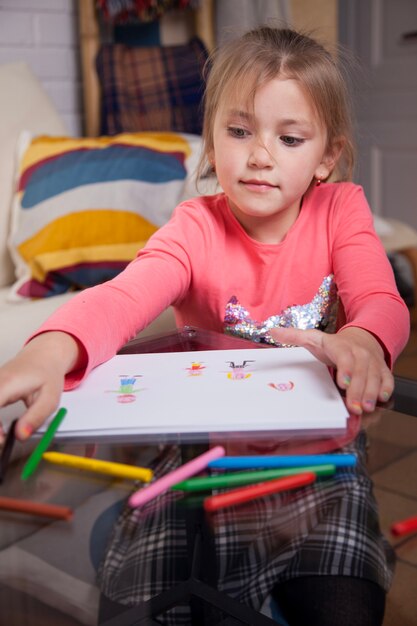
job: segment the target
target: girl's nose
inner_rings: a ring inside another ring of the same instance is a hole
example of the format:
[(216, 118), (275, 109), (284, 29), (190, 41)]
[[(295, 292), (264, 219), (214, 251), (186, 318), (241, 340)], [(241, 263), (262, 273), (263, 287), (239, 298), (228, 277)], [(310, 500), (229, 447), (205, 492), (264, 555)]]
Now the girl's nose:
[(259, 140), (255, 140), (251, 146), (248, 162), (251, 167), (256, 167), (261, 168), (268, 167), (272, 166), (273, 160), (270, 152), (266, 144)]

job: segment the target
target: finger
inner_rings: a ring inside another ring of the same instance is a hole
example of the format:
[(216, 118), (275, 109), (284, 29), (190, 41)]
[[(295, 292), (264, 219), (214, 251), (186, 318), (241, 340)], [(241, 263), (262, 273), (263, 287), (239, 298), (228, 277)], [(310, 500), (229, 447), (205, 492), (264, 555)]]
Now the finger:
[(369, 375), (370, 363), (369, 354), (365, 351), (360, 352), (356, 351), (355, 360), (350, 383), (347, 388), (346, 393), (346, 402), (349, 410), (358, 415), (362, 414), (363, 410), (363, 398)]
[(368, 413), (374, 411), (376, 406), (376, 402), (380, 399), (385, 402), (390, 398), (394, 388), (394, 378), (388, 367), (378, 361), (376, 362), (371, 359), (362, 394), (361, 405), (363, 410)]
[(276, 343), (287, 345), (302, 345), (303, 340), (302, 333), (299, 329), (291, 328), (274, 328), (269, 333)]
[(28, 394), (26, 398), (25, 399), (25, 403), (27, 407), (29, 407), (34, 404), (35, 401), (38, 394), (37, 392), (33, 392), (29, 394)]
[(26, 411), (19, 419), (16, 425), (16, 438), (21, 441), (28, 439), (58, 407), (60, 396), (53, 388), (49, 388), (49, 386), (44, 386), (37, 395), (36, 398)]
[(394, 376), (387, 366), (383, 372), (379, 391), (378, 398), (381, 402), (387, 402), (391, 397), (393, 393), (395, 385)]
[(352, 374), (354, 370), (355, 364), (353, 355), (350, 351), (348, 352), (339, 352), (335, 360), (336, 376), (336, 380), (337, 384), (340, 389), (347, 390), (351, 384), (352, 378)]
[(313, 329), (303, 330), (292, 328), (277, 328), (270, 331), (272, 338), (277, 342), (285, 346), (299, 346), (309, 350), (311, 354), (327, 365), (333, 366), (334, 362), (330, 355), (327, 352), (324, 346), (325, 339), (327, 335), (321, 331)]
[(369, 413), (375, 410), (375, 408), (381, 386), (381, 376), (382, 376), (380, 364), (373, 362), (370, 365), (366, 382), (363, 392), (362, 401), (362, 407), (365, 412)]

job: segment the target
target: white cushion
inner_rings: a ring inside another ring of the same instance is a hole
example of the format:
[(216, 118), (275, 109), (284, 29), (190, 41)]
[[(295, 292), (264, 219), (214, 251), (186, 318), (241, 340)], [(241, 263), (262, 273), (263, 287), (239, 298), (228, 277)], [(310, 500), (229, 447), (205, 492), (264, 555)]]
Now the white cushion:
[(14, 356), (17, 352), (24, 344), (27, 339), (41, 324), (50, 315), (62, 304), (74, 296), (74, 292), (65, 294), (51, 298), (46, 298), (33, 301), (24, 301), (17, 303), (11, 303), (7, 301), (9, 290), (8, 288), (0, 288), (0, 324), (1, 342), (0, 365)]
[(45, 133), (55, 135), (62, 135), (67, 133), (66, 129), (51, 101), (37, 79), (24, 63), (19, 62), (0, 66), (0, 83), (1, 105), (0, 128), (0, 272), (0, 287), (11, 284), (14, 279), (13, 266), (7, 247), (7, 240), (10, 223), (10, 209), (14, 180), (14, 164), (16, 142), (22, 130), (29, 130), (36, 134)]

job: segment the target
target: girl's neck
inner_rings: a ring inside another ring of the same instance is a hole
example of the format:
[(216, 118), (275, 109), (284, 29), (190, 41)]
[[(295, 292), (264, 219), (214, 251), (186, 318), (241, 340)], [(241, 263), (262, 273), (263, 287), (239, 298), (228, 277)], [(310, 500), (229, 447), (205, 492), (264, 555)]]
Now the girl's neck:
[(233, 207), (229, 204), (229, 208), (248, 236), (252, 239), (263, 244), (276, 245), (282, 242), (285, 238), (287, 234), (297, 220), (301, 210), (302, 199), (299, 206), (294, 206), (291, 210), (284, 213), (285, 214), (278, 213), (268, 216), (251, 216), (243, 213)]

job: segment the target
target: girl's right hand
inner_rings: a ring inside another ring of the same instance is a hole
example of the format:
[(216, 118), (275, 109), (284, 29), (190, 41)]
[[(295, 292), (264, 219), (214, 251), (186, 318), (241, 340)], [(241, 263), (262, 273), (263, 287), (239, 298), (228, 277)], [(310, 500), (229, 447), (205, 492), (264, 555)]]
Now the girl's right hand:
[(20, 400), (24, 402), (27, 408), (17, 422), (15, 432), (18, 440), (26, 440), (57, 408), (63, 388), (65, 374), (75, 368), (80, 356), (79, 345), (71, 335), (56, 331), (41, 334), (30, 341), (15, 357), (0, 368), (0, 408)]

